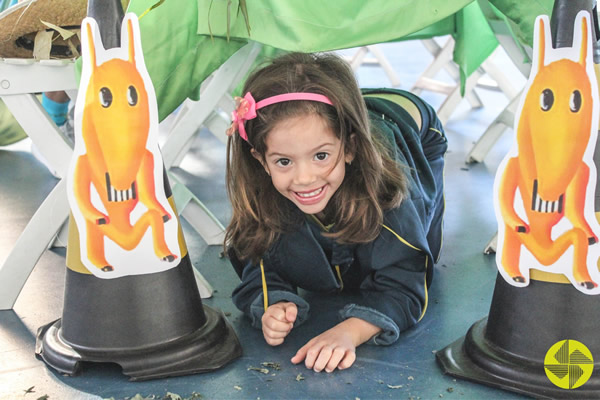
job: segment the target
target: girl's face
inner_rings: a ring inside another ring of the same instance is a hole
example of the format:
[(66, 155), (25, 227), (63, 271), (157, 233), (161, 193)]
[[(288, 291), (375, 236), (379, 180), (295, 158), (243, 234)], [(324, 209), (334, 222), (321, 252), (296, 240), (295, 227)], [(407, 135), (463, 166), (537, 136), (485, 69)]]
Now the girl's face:
[(282, 195), (290, 200), (303, 212), (307, 214), (318, 214), (322, 212), (335, 192), (340, 187), (345, 175), (345, 163), (353, 160), (353, 154), (343, 154), (341, 142), (321, 117), (314, 114), (287, 119), (277, 124), (269, 133), (266, 139), (267, 149), (264, 162), (258, 153), (253, 151), (253, 155), (260, 161), (271, 178), (274, 186)]

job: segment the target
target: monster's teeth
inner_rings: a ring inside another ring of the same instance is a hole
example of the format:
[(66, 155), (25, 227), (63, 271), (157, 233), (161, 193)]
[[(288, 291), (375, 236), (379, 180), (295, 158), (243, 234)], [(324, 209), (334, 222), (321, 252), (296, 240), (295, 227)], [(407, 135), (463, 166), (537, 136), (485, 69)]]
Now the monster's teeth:
[(130, 188), (125, 190), (118, 190), (113, 187), (110, 182), (110, 178), (108, 173), (106, 173), (107, 197), (109, 202), (118, 202), (125, 201), (131, 199), (135, 199), (136, 195), (135, 182), (133, 182)]
[(539, 195), (537, 188), (537, 179), (534, 182), (532, 197), (532, 204), (531, 209), (535, 211), (545, 213), (562, 212), (563, 202), (564, 198), (564, 194), (560, 196), (558, 200), (552, 201), (547, 201), (542, 199)]

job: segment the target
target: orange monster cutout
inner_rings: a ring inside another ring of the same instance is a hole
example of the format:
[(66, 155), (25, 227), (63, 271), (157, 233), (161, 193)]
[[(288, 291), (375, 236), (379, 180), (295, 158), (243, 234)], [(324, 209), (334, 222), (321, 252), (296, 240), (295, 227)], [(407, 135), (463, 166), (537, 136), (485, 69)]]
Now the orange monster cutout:
[(143, 60), (137, 17), (133, 14), (126, 14), (122, 24), (122, 47), (104, 50), (95, 20), (87, 18), (82, 21), (82, 75), (75, 111), (75, 148), (69, 171), (68, 190), (69, 203), (80, 235), (81, 261), (90, 272), (101, 278), (110, 278), (163, 271), (178, 266), (182, 253), (178, 241), (178, 221), (164, 191), (163, 165), (157, 140), (158, 128), (158, 117), (155, 94)]
[(512, 149), (498, 168), (494, 188), (495, 209), (499, 227), (496, 261), (501, 274), (507, 282), (515, 286), (528, 286), (530, 268), (565, 276), (577, 289), (586, 294), (598, 294), (600, 280), (597, 265), (600, 247), (597, 243), (600, 229), (594, 215), (594, 197), (596, 170), (592, 159), (597, 136), (598, 118), (598, 93), (592, 58), (591, 35), (588, 12), (579, 12), (575, 22), (573, 47), (552, 49), (548, 16), (540, 16), (536, 19), (534, 37), (534, 59), (530, 78), (526, 86), (516, 118), (516, 140)]

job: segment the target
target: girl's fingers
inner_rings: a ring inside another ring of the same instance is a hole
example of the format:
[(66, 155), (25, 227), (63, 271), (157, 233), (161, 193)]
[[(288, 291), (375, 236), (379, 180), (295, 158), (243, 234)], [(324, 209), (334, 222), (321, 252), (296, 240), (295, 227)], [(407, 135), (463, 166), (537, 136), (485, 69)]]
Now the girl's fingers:
[(272, 330), (268, 328), (264, 327), (263, 328), (263, 334), (267, 337), (274, 339), (282, 339), (286, 337), (288, 335), (289, 331), (282, 331)]
[(346, 351), (344, 349), (337, 347), (339, 348), (334, 349), (332, 354), (325, 368), (325, 371), (329, 373), (333, 372), (339, 364), (346, 354)]
[(262, 321), (263, 330), (264, 328), (268, 329), (272, 331), (282, 332), (289, 333), (293, 325), (294, 324), (292, 324), (288, 322), (283, 322), (272, 318), (268, 318)]
[(285, 310), (285, 318), (288, 322), (292, 323), (295, 322), (297, 315), (297, 306), (293, 303), (289, 303)]
[(312, 369), (316, 372), (320, 372), (326, 367), (330, 360), (333, 353), (333, 349), (330, 347), (326, 346), (322, 348), (321, 349)]
[(285, 309), (281, 304), (277, 304), (269, 307), (263, 316), (263, 318), (273, 318), (280, 321), (285, 321), (286, 319), (286, 314)]
[(293, 364), (297, 364), (304, 360), (306, 356), (306, 354), (308, 350), (308, 345), (305, 345), (297, 351), (296, 355), (293, 356), (295, 357), (292, 357), (291, 361)]
[(305, 366), (310, 369), (313, 369), (323, 346), (322, 344), (317, 343), (315, 344), (310, 346), (306, 354), (305, 361)]
[(271, 346), (277, 346), (283, 343), (285, 339), (281, 338), (277, 339), (270, 338), (265, 335), (265, 342)]
[(342, 370), (348, 368), (354, 363), (356, 359), (356, 355), (354, 351), (350, 351), (346, 352), (345, 356), (340, 362), (338, 365), (338, 369)]

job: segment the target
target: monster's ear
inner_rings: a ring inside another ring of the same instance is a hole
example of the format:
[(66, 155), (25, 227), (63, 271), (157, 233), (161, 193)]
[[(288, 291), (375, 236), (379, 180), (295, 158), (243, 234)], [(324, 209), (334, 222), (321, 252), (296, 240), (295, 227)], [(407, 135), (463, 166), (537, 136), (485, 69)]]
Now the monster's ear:
[[(588, 16), (584, 13), (579, 20), (581, 21), (581, 27), (580, 31), (581, 33), (581, 37), (580, 44), (581, 42), (579, 62), (584, 68), (586, 65), (588, 50)], [(577, 31), (577, 24), (574, 28), (574, 37)]]
[(94, 40), (94, 33), (98, 29), (96, 24), (89, 18), (85, 18), (82, 23), (82, 30), (84, 33), (84, 43), (87, 39), (87, 46), (88, 44), (87, 52), (83, 51), (83, 62), (87, 62), (91, 68), (89, 69), (93, 70), (96, 66), (96, 52)]
[(534, 60), (535, 71), (539, 71), (543, 66), (545, 62), (545, 56), (546, 44), (547, 38), (549, 42), (551, 42), (550, 31), (549, 32), (548, 20), (547, 16), (539, 16), (536, 21), (534, 28), (534, 43), (537, 40), (538, 51), (537, 60)]
[(132, 18), (125, 18), (124, 22), (126, 25), (127, 32), (128, 54), (129, 62), (135, 65), (135, 35)]

